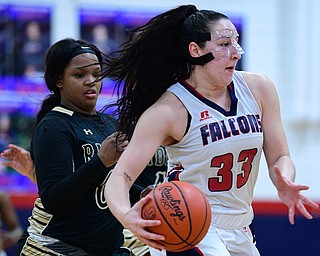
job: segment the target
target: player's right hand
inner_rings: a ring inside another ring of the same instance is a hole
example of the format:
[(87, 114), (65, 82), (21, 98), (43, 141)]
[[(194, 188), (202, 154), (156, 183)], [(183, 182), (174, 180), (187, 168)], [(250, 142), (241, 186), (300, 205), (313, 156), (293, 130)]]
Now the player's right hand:
[(107, 167), (111, 166), (116, 163), (123, 152), (129, 143), (127, 139), (125, 134), (121, 134), (119, 135), (117, 131), (106, 138), (102, 143), (98, 155), (103, 163)]
[(165, 240), (165, 236), (149, 232), (147, 227), (157, 226), (161, 224), (160, 220), (146, 220), (141, 217), (141, 213), (143, 206), (152, 198), (148, 195), (143, 198), (134, 205), (126, 214), (124, 219), (122, 219), (125, 228), (129, 229), (139, 240), (147, 245), (160, 251), (164, 250), (164, 246), (156, 241), (161, 241)]

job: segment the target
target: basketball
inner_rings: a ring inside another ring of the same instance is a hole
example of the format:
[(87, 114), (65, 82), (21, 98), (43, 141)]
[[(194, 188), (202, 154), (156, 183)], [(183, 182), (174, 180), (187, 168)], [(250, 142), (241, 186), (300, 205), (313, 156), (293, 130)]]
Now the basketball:
[(190, 249), (199, 243), (207, 233), (211, 222), (211, 211), (209, 203), (207, 199), (199, 189), (188, 183), (180, 181), (163, 182), (150, 192), (152, 198), (142, 209), (141, 215), (143, 219), (152, 220), (156, 219), (161, 221), (161, 225), (147, 228), (150, 232), (160, 234), (165, 236), (165, 241), (157, 241), (164, 245), (166, 250), (174, 252), (180, 252)]

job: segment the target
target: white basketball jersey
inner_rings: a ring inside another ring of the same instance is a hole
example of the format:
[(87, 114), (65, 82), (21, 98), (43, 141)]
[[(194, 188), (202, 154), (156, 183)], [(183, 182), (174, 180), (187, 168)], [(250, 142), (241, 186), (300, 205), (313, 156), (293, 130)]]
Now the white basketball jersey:
[(167, 147), (169, 162), (168, 175), (174, 170), (181, 170), (179, 180), (188, 182), (199, 188), (208, 198), (213, 214), (213, 224), (218, 226), (235, 228), (245, 226), (251, 223), (253, 216), (251, 205), (254, 187), (257, 179), (262, 150), (263, 138), (261, 123), (261, 112), (256, 102), (240, 72), (235, 71), (233, 81), (229, 86), (229, 90), (232, 101), (230, 111), (225, 110), (213, 102), (205, 98), (184, 81), (171, 86), (168, 90), (177, 96), (185, 106), (191, 116), (191, 120), (187, 132), (181, 141), (173, 145)]

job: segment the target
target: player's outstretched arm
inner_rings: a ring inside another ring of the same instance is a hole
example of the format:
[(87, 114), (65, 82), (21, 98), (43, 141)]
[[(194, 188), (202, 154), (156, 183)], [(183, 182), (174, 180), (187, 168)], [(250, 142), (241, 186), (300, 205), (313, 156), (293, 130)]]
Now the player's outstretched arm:
[(309, 186), (296, 184), (291, 181), (283, 176), (279, 167), (274, 165), (274, 173), (276, 177), (277, 182), (276, 183), (276, 187), (278, 191), (279, 198), (288, 206), (289, 210), (288, 215), (290, 223), (294, 225), (295, 207), (299, 210), (302, 215), (308, 219), (312, 219), (312, 216), (306, 208), (306, 204), (316, 210), (320, 206), (314, 202), (301, 194), (301, 190), (308, 190)]
[(310, 219), (313, 217), (306, 208), (307, 205), (313, 208), (318, 208), (318, 205), (311, 200), (305, 197), (301, 193), (301, 191), (310, 189), (309, 187), (304, 185), (299, 185), (294, 183), (296, 172), (294, 164), (290, 156), (290, 152), (281, 118), (280, 103), (276, 88), (272, 81), (266, 76), (259, 74), (246, 73), (244, 76), (258, 103), (262, 112), (262, 118), (261, 123), (263, 128), (264, 136), (263, 148), (269, 171), (269, 175), (278, 192), (279, 198), (289, 207), (289, 220), (291, 224), (294, 224), (295, 209), (297, 208), (306, 218)]
[(6, 161), (2, 162), (2, 165), (13, 168), (15, 170), (24, 176), (28, 177), (31, 181), (36, 182), (35, 170), (34, 169), (34, 164), (30, 156), (30, 152), (23, 148), (13, 144), (9, 144), (7, 149), (4, 150), (0, 155), (3, 158), (7, 159), (9, 161)]

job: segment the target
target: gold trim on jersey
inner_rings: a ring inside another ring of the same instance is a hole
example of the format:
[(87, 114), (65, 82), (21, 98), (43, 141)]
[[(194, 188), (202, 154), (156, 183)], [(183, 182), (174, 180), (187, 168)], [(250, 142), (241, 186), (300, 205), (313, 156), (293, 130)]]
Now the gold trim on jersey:
[(58, 106), (56, 107), (55, 107), (51, 110), (54, 111), (55, 111), (67, 114), (71, 116), (73, 115), (74, 111), (69, 110), (65, 108)]
[(32, 215), (28, 218), (30, 225), (31, 226), (32, 226), (37, 233), (41, 234), (42, 232), (46, 227), (52, 218), (54, 216), (45, 211), (40, 198), (37, 198), (35, 201), (33, 210), (32, 211)]

